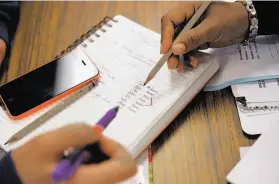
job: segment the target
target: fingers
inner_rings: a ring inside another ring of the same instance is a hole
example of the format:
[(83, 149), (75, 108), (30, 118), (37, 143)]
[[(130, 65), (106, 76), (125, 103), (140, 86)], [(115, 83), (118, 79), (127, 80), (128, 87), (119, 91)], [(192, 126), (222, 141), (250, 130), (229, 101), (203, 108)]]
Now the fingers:
[(182, 7), (174, 8), (161, 18), (161, 53), (165, 53), (170, 49), (173, 39), (175, 26), (176, 26), (188, 20), (193, 14), (195, 9), (194, 6), (189, 4), (189, 5), (186, 4)]
[(173, 69), (178, 70), (176, 71), (180, 73), (183, 72), (184, 67), (184, 63), (181, 61), (180, 61), (179, 57), (175, 55), (171, 55), (169, 59), (168, 60), (167, 65), (168, 63), (168, 68), (172, 70), (175, 70)]
[(96, 142), (99, 138), (99, 135), (95, 134), (93, 131), (91, 126), (81, 123), (78, 123), (74, 124), (68, 125), (50, 132), (38, 137), (36, 141), (40, 144), (37, 146), (43, 145), (46, 149), (45, 151), (51, 155), (59, 155), (65, 150), (72, 147), (80, 147), (85, 145), (88, 144)]
[(6, 52), (6, 44), (4, 40), (2, 39), (0, 39), (0, 66), (5, 56)]
[[(171, 49), (173, 53), (168, 60), (168, 68), (172, 70), (175, 69), (179, 72), (183, 71), (184, 66), (183, 62), (179, 61), (179, 55), (182, 55), (191, 51), (198, 48), (207, 49), (205, 48), (209, 46), (206, 43), (210, 41), (213, 36), (214, 29), (213, 31), (212, 21), (208, 18), (204, 19), (205, 20), (199, 22), (194, 28), (189, 31), (183, 33), (177, 34), (182, 30), (185, 25), (185, 22), (191, 18), (195, 11), (201, 5), (197, 3), (187, 3), (182, 6), (174, 9), (170, 11), (164, 16), (163, 16), (161, 21), (162, 25), (161, 30), (161, 53), (166, 53)], [(197, 67), (199, 62), (191, 57), (190, 63), (193, 67)], [(179, 29), (180, 25), (182, 29)]]
[(202, 23), (198, 25), (194, 28), (186, 32), (182, 32), (176, 39), (173, 44), (172, 48), (172, 52), (176, 55), (181, 55), (186, 53), (194, 49), (195, 49), (204, 44), (210, 40), (211, 40), (212, 35), (213, 31), (213, 27), (211, 22), (210, 19), (205, 19), (205, 20), (201, 22)]
[(94, 184), (106, 184), (117, 183), (127, 179), (131, 177), (136, 174), (137, 168), (135, 162), (127, 151), (119, 144), (114, 141), (104, 137), (103, 136), (100, 140), (101, 147), (105, 154), (109, 155), (112, 158), (99, 164), (86, 165), (81, 167), (80, 168), (72, 179), (67, 182), (67, 184), (89, 184), (87, 183)]
[(167, 65), (168, 63), (168, 68), (172, 70), (175, 69), (177, 69), (179, 64), (179, 60), (178, 56), (173, 55), (172, 54), (168, 60)]
[(192, 66), (190, 67), (197, 68), (199, 66), (199, 62), (197, 58), (194, 55), (194, 51), (192, 51), (188, 53), (183, 55), (183, 56), (180, 60), (179, 57), (175, 55), (171, 55), (171, 56), (168, 60), (167, 65), (168, 63), (168, 68), (171, 70), (177, 70), (178, 73), (180, 73), (184, 71), (185, 62)]
[(163, 18), (162, 18), (161, 22), (162, 26), (161, 37), (161, 46), (160, 51), (161, 53), (165, 53), (169, 50), (173, 40), (172, 41), (174, 34), (174, 27), (173, 23), (169, 19)]
[(199, 62), (197, 58), (193, 56), (189, 56), (190, 65), (194, 68), (197, 68), (199, 64)]

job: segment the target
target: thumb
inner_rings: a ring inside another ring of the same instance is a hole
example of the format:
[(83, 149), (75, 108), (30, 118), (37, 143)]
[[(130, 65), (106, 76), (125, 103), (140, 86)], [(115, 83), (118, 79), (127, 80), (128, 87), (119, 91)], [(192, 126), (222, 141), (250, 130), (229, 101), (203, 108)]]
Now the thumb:
[(176, 39), (173, 44), (172, 49), (173, 54), (177, 55), (181, 55), (191, 51), (194, 49), (195, 49), (202, 45), (211, 40), (212, 34), (213, 34), (212, 27), (209, 20), (207, 19), (205, 19), (205, 20), (201, 22), (201, 24), (190, 30), (185, 32), (181, 32)]

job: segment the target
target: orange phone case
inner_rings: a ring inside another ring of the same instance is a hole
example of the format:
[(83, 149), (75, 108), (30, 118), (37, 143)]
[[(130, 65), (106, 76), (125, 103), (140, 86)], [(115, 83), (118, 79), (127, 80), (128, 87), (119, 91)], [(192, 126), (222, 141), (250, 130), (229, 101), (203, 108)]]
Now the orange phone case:
[(99, 80), (100, 78), (100, 74), (98, 69), (97, 68), (98, 73), (97, 75), (70, 89), (43, 103), (25, 112), (20, 115), (16, 116), (11, 115), (11, 114), (8, 109), (1, 96), (0, 94), (0, 96), (2, 103), (5, 107), (4, 107), (9, 117), (13, 120), (20, 120), (29, 116), (36, 112), (37, 112), (42, 109), (58, 101), (59, 100), (72, 94), (80, 89), (91, 82), (92, 82), (95, 80)]

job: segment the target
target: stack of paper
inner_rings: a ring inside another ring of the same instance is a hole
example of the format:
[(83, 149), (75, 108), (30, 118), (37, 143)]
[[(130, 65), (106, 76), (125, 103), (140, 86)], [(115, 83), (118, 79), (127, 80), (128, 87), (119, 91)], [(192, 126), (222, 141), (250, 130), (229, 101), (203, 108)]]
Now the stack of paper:
[(240, 147), (240, 158), (243, 159), (246, 154), (249, 150), (250, 147)]
[(220, 62), (220, 70), (218, 74), (214, 77), (206, 87), (204, 91), (212, 91), (219, 90), (232, 85), (248, 82), (252, 82), (258, 80), (263, 80), (279, 78), (279, 40), (279, 36), (273, 35), (267, 36), (261, 36), (257, 37), (254, 43), (250, 43), (248, 46), (243, 46), (242, 44), (229, 46), (223, 48), (213, 49), (208, 49), (203, 52), (206, 52), (212, 54), (218, 58)]
[(240, 44), (217, 49), (209, 49), (205, 51), (214, 55), (220, 60), (220, 71), (210, 82), (206, 87), (204, 91), (213, 91), (222, 89), (227, 87), (231, 87), (236, 103), (242, 128), (244, 132), (250, 135), (261, 135), (259, 139), (251, 148), (244, 147), (240, 148), (241, 160), (229, 174), (226, 179), (233, 184), (260, 184), (265, 183), (272, 184), (279, 183), (279, 158), (278, 160), (279, 150), (277, 145), (279, 138), (279, 49), (279, 37), (275, 35), (261, 36), (256, 38), (255, 42), (244, 46)]
[(268, 128), (270, 123), (278, 121), (279, 122), (279, 52), (279, 36), (275, 35), (266, 35), (262, 36), (258, 36), (255, 41), (245, 46), (241, 44), (237, 44), (221, 48), (208, 49), (203, 51), (212, 54), (218, 58), (220, 67), (220, 71), (209, 83), (204, 90), (207, 91), (213, 91), (222, 89), (231, 86), (233, 93), (236, 98), (236, 103), (238, 110), (242, 128), (245, 133), (253, 135), (256, 134), (260, 134)]
[(228, 173), (227, 179), (230, 183), (235, 184), (279, 184), (279, 158), (278, 160), (279, 150), (278, 144), (279, 136), (279, 123), (272, 123), (270, 128), (265, 131), (248, 151), (244, 149), (244, 153), (242, 158), (239, 163), (235, 166), (229, 174)]
[(272, 79), (268, 80), (261, 80), (253, 82), (233, 85), (232, 90), (235, 97), (241, 123), (243, 131), (251, 135), (262, 134), (252, 147), (241, 147), (240, 150), (241, 161), (234, 167), (227, 177), (228, 181), (233, 184), (247, 184), (251, 183), (256, 184), (266, 183), (271, 184), (275, 184), (279, 182), (278, 172), (279, 172), (278, 146), (279, 132), (279, 79)]
[(269, 80), (261, 80), (253, 82), (233, 85), (232, 88), (233, 93), (236, 99), (237, 109), (238, 109), (241, 125), (244, 132), (250, 135), (262, 134), (268, 127), (269, 129), (271, 123), (278, 122), (279, 124), (279, 79), (271, 79)]

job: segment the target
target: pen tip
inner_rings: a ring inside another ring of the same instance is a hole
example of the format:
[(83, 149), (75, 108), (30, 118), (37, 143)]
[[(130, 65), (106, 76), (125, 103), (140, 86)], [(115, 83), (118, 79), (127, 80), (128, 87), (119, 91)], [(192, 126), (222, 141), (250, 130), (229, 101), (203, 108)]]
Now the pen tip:
[(144, 86), (146, 86), (149, 81), (151, 81), (152, 77), (148, 76), (143, 85)]
[(18, 140), (18, 138), (14, 137), (12, 138), (11, 138), (3, 145), (5, 145), (9, 144)]
[(117, 106), (113, 109), (117, 112), (118, 112), (119, 108), (119, 106)]

